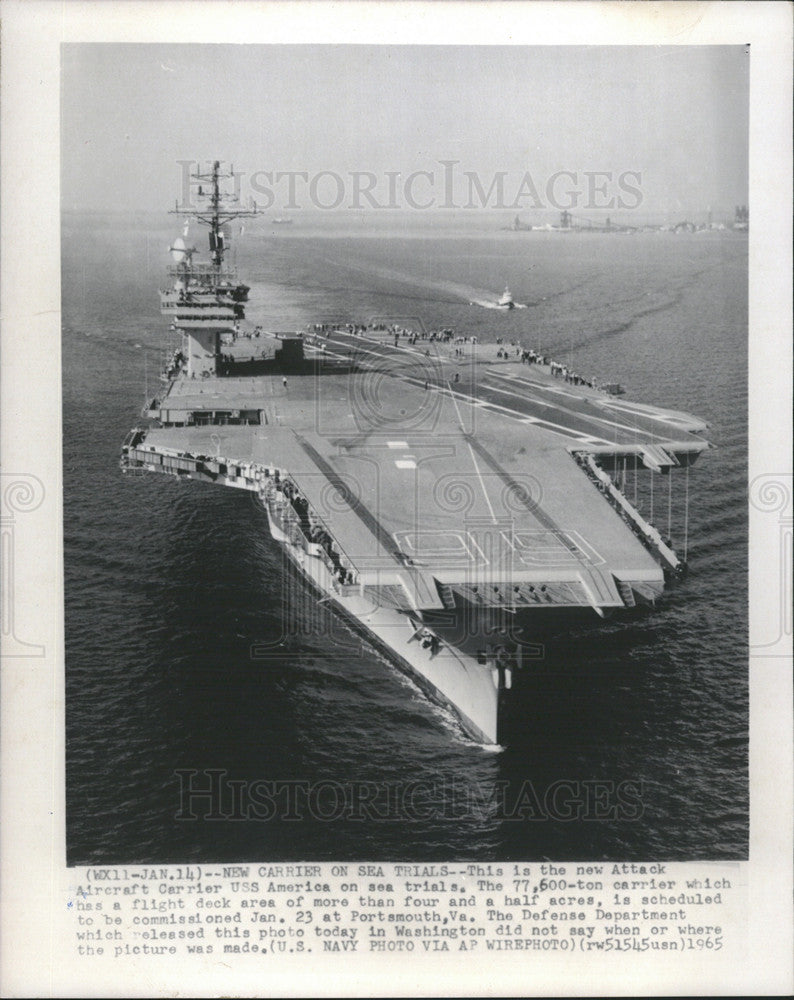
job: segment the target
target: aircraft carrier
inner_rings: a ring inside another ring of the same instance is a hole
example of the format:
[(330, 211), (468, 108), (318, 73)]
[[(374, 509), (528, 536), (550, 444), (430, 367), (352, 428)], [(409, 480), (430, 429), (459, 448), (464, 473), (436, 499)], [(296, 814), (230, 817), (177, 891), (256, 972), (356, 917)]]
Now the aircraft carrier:
[(267, 333), (246, 323), (244, 311), (249, 290), (226, 263), (229, 224), (256, 211), (226, 202), (219, 162), (196, 178), (198, 204), (174, 209), (209, 228), (209, 262), (201, 262), (182, 236), (171, 247), (170, 286), (160, 294), (175, 343), (155, 393), (147, 398), (144, 423), (132, 429), (122, 446), (121, 467), (127, 473), (156, 472), (254, 492), (263, 506), (271, 533), (314, 591), (433, 698), (451, 710), (472, 739), (490, 744), (506, 741), (505, 724), (515, 679), (531, 666), (540, 637), (568, 622), (630, 614), (657, 601), (667, 584), (686, 570), (686, 541), (682, 555), (628, 497), (627, 474), (663, 477), (667, 497), (674, 477), (689, 505), (689, 467), (708, 447), (705, 422), (685, 413), (628, 401), (616, 385), (601, 389), (548, 358), (516, 346), (505, 350), (445, 331), (407, 330), (391, 322), (319, 323), (299, 332)]

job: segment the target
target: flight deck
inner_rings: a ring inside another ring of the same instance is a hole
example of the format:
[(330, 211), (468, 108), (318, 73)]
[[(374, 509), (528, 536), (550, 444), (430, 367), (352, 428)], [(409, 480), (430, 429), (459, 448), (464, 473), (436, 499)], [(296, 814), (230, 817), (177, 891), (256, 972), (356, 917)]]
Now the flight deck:
[(688, 414), (635, 404), (587, 386), (566, 384), (543, 366), (493, 358), (493, 345), (469, 345), (468, 357), (453, 356), (446, 346), (395, 347), (372, 338), (337, 333), (309, 342), (302, 364), (245, 376), (217, 375), (173, 381), (155, 409), (163, 425), (146, 431), (144, 448), (174, 459), (201, 459), (207, 476), (235, 477), (252, 489), (263, 477), (291, 481), (362, 586), (403, 587), (415, 607), (444, 608), (438, 587), (449, 586), (481, 602), (518, 606), (533, 584), (545, 586), (542, 605), (589, 605), (600, 612), (626, 604), (622, 583), (636, 595), (655, 596), (663, 589), (663, 567), (617, 504), (612, 504), (582, 466), (582, 456), (632, 456), (656, 472), (689, 465), (709, 444), (699, 435), (706, 425)]

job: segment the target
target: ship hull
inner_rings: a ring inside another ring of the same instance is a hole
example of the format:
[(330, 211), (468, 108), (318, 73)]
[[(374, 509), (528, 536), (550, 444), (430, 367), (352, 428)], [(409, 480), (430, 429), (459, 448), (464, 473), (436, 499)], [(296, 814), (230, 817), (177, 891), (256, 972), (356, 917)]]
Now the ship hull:
[(466, 734), (478, 743), (496, 744), (500, 742), (505, 703), (509, 694), (504, 685), (504, 672), (446, 644), (434, 652), (422, 645), (417, 624), (404, 612), (378, 604), (359, 593), (339, 593), (335, 587), (333, 577), (321, 559), (307, 554), (302, 547), (293, 544), (268, 513), (271, 535), (303, 577), (333, 608), (357, 634), (361, 635), (393, 664), (413, 680), (425, 694), (455, 717)]

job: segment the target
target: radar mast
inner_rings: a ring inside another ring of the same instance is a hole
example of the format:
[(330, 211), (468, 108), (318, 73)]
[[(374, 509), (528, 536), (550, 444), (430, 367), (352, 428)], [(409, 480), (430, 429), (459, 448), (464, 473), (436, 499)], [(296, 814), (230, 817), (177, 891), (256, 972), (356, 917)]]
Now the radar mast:
[(208, 200), (206, 208), (196, 208), (177, 204), (170, 214), (192, 217), (209, 228), (209, 247), (212, 262), (218, 269), (222, 268), (225, 253), (227, 249), (224, 228), (229, 222), (239, 218), (251, 217), (262, 213), (253, 199), (249, 208), (230, 207), (229, 202), (238, 201), (237, 196), (221, 191), (221, 181), (234, 178), (233, 167), (227, 172), (221, 172), (221, 162), (217, 160), (213, 162), (211, 171), (206, 173), (198, 172), (190, 175), (192, 180), (210, 183), (210, 191), (208, 195), (204, 195), (203, 184), (199, 184), (198, 195)]

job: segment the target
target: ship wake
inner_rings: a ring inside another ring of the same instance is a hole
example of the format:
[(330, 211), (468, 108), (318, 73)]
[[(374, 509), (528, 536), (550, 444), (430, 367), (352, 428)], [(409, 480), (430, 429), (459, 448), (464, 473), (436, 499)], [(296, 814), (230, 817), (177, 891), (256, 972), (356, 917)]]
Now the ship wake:
[[(502, 312), (511, 311), (505, 307), (501, 305), (495, 300), (483, 299), (473, 299), (469, 301), (471, 305), (475, 305), (483, 308), (497, 310)], [(520, 303), (515, 302), (511, 308), (514, 309), (524, 309), (528, 308), (528, 304)]]
[[(425, 290), (432, 293), (440, 300), (442, 296), (485, 308), (507, 311), (504, 306), (500, 306), (490, 290), (478, 286), (468, 285), (442, 279), (425, 278), (410, 274), (393, 267), (389, 267), (373, 264), (354, 263), (346, 260), (342, 265), (347, 269), (392, 282), (396, 282)], [(522, 309), (528, 308), (527, 304), (515, 303), (513, 308)], [(324, 258), (338, 267), (342, 263), (336, 259)]]

